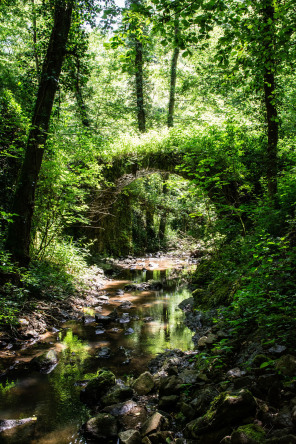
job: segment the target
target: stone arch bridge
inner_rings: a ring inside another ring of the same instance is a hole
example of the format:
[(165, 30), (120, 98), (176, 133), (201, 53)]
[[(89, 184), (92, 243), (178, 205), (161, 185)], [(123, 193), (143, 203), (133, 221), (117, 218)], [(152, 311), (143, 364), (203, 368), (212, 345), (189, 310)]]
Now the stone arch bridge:
[[(200, 160), (204, 157), (203, 153), (194, 152), (191, 156), (191, 163), (188, 171), (183, 169), (176, 169), (177, 166), (184, 164), (185, 153), (176, 148), (172, 147), (166, 150), (162, 149), (142, 154), (129, 154), (114, 156), (112, 160), (107, 163), (102, 162), (103, 166), (103, 181), (100, 189), (95, 191), (92, 195), (89, 204), (89, 213), (90, 225), (85, 227), (84, 234), (90, 239), (94, 241), (94, 246), (93, 251), (100, 252), (104, 251), (104, 245), (112, 243), (112, 239), (118, 238), (118, 230), (115, 226), (118, 222), (125, 226), (129, 224), (127, 210), (122, 203), (123, 189), (137, 179), (157, 173), (166, 174), (177, 174), (186, 179), (191, 179), (192, 175), (190, 173), (195, 171), (198, 167)], [(218, 189), (213, 185), (207, 189), (208, 195), (214, 200), (217, 195), (228, 203), (234, 203), (239, 200), (238, 194), (239, 184), (234, 179), (225, 183)], [(206, 174), (209, 177), (219, 174), (223, 177), (223, 171), (226, 170), (225, 165), (219, 163), (212, 166)]]

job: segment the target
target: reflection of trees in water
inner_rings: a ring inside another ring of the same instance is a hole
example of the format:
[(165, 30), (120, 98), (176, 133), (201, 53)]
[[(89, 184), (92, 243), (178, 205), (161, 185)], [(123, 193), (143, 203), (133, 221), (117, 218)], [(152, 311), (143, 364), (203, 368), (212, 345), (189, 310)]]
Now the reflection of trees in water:
[(54, 421), (57, 424), (66, 424), (67, 419), (72, 421), (74, 417), (86, 419), (87, 409), (79, 400), (79, 395), (81, 387), (75, 385), (75, 383), (83, 378), (84, 363), (87, 357), (89, 357), (89, 352), (87, 343), (82, 341), (75, 336), (72, 331), (67, 331), (65, 337), (61, 340), (65, 348), (59, 355), (59, 363), (55, 370), (49, 375), (49, 382), (52, 390), (51, 405), (50, 409), (51, 415), (51, 428)]
[(165, 333), (165, 338), (166, 342), (169, 342), (170, 340), (170, 328), (169, 324), (166, 324), (164, 331)]

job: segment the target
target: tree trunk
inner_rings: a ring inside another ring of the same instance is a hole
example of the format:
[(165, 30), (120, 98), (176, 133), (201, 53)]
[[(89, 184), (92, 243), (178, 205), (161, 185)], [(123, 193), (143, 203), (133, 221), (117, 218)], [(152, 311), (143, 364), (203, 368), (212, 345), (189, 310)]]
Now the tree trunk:
[(32, 12), (32, 23), (33, 43), (33, 48), (35, 63), (36, 71), (36, 75), (38, 82), (39, 84), (40, 82), (40, 67), (38, 54), (37, 49), (37, 26), (36, 15), (35, 4), (35, 0), (31, 0)]
[(154, 245), (155, 236), (154, 225), (154, 209), (148, 205), (147, 205), (145, 213), (146, 217), (146, 246), (148, 250), (148, 251), (152, 251), (154, 249), (150, 247)]
[[(162, 210), (160, 218), (159, 229), (158, 238), (159, 236), (159, 242), (161, 243), (164, 241), (165, 233), (167, 218), (167, 212), (166, 210)], [(168, 173), (163, 175), (163, 187), (162, 192), (164, 199), (165, 200), (168, 193), (168, 189), (166, 181), (169, 179), (169, 175)]]
[(20, 265), (27, 266), (30, 259), (29, 255), (30, 237), (31, 226), (35, 200), (35, 192), (37, 184), (48, 133), (49, 122), (63, 62), (71, 21), (73, 5), (73, 0), (67, 1), (60, 1), (56, 3), (54, 14), (54, 22), (45, 59), (43, 64), (40, 83), (37, 95), (32, 122), (31, 129), (28, 138), (25, 158), (21, 170), (12, 209), (12, 213), (16, 214), (14, 221), (9, 227), (6, 245), (13, 257)]
[(82, 94), (80, 80), (80, 63), (79, 56), (76, 56), (75, 59), (76, 72), (75, 73), (75, 95), (81, 120), (83, 125), (88, 128), (90, 124), (84, 99)]
[(136, 91), (137, 109), (137, 113), (138, 125), (139, 131), (143, 133), (146, 132), (146, 120), (144, 106), (143, 80), (143, 45), (137, 38), (135, 41), (135, 69)]
[(271, 1), (268, 0), (263, 12), (264, 32), (263, 36), (264, 40), (264, 97), (266, 110), (268, 143), (267, 148), (267, 172), (266, 172), (269, 197), (274, 201), (277, 190), (277, 171), (278, 167), (277, 162), (277, 150), (279, 123), (277, 109), (275, 103), (276, 98), (275, 93), (276, 88), (275, 81), (275, 71), (274, 38), (275, 33), (274, 30), (274, 7)]
[[(179, 54), (179, 47), (175, 46), (171, 63), (170, 80), (170, 93), (168, 109), (168, 119), (167, 123), (169, 128), (174, 126), (173, 125), (174, 110), (175, 104), (175, 92), (177, 73), (177, 65)], [(178, 28), (176, 25), (175, 30), (175, 45), (177, 45), (177, 40)]]

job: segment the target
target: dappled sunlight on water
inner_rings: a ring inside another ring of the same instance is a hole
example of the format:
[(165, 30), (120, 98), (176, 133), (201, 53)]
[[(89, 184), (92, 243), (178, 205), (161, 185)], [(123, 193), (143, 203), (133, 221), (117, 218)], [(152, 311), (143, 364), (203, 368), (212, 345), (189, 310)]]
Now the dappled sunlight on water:
[[(129, 321), (120, 323), (118, 319), (105, 326), (92, 322), (88, 324), (74, 321), (67, 322), (62, 330), (46, 340), (46, 347), (53, 347), (59, 354), (59, 363), (49, 375), (41, 374), (30, 367), (10, 376), (17, 379), (14, 387), (5, 391), (5, 379), (0, 391), (1, 419), (14, 419), (37, 416), (33, 437), (27, 443), (36, 444), (59, 444), (82, 443), (86, 441), (76, 432), (88, 416), (88, 409), (78, 400), (82, 382), (87, 373), (94, 372), (103, 367), (111, 369), (120, 378), (131, 374), (136, 376), (147, 368), (148, 360), (167, 349), (179, 348), (185, 350), (192, 348), (192, 332), (183, 324), (184, 314), (178, 307), (180, 302), (190, 296), (189, 290), (179, 285), (179, 279), (169, 279), (174, 272), (166, 267), (173, 265), (165, 261), (153, 260), (161, 268), (146, 271), (125, 269), (113, 280), (109, 281), (104, 290), (109, 299), (100, 310), (95, 307), (85, 311), (85, 315), (94, 316), (96, 312), (107, 315), (116, 308), (118, 317)], [(163, 282), (163, 289), (159, 291), (128, 291), (121, 295), (116, 294), (117, 290), (122, 289), (131, 282), (146, 282), (151, 279)], [(25, 359), (42, 352), (44, 349), (24, 352)], [(9, 444), (20, 443), (19, 438), (12, 438), (4, 441)], [(123, 301), (130, 301), (132, 305), (128, 308), (120, 306)], [(105, 357), (99, 357), (102, 351), (107, 350)]]

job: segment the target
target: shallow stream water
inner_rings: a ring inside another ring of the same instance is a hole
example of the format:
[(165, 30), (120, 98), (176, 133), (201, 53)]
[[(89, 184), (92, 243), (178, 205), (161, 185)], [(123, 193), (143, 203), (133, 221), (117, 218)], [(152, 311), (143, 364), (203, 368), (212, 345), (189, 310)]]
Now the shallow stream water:
[[(127, 322), (113, 322), (105, 326), (92, 322), (87, 323), (74, 321), (66, 322), (60, 331), (48, 337), (44, 342), (26, 350), (21, 358), (28, 361), (42, 349), (54, 348), (59, 354), (59, 363), (50, 374), (41, 374), (28, 366), (27, 370), (22, 366), (20, 371), (11, 371), (0, 382), (0, 419), (17, 419), (36, 416), (33, 434), (31, 429), (28, 438), (24, 435), (21, 441), (16, 436), (4, 441), (10, 444), (64, 444), (85, 443), (78, 430), (81, 425), (89, 416), (88, 409), (79, 401), (79, 393), (87, 373), (95, 372), (100, 368), (107, 368), (113, 371), (118, 378), (126, 379), (130, 376), (137, 376), (147, 369), (147, 363), (158, 354), (168, 349), (178, 348), (182, 350), (192, 349), (192, 333), (184, 324), (184, 314), (178, 307), (179, 303), (190, 296), (190, 291), (181, 283), (172, 261), (149, 258), (149, 263), (153, 266), (144, 271), (137, 269), (124, 269), (113, 279), (108, 281), (103, 290), (107, 301), (102, 308), (101, 314), (108, 315), (116, 308), (120, 319)], [(115, 294), (132, 282), (146, 282), (152, 279), (163, 282), (163, 288), (159, 291), (127, 291), (122, 295)], [(97, 310), (93, 306), (86, 315), (86, 319), (92, 321), (91, 317)], [(133, 304), (128, 308), (119, 306), (124, 302), (129, 301)], [(7, 384), (14, 385), (8, 391)]]

